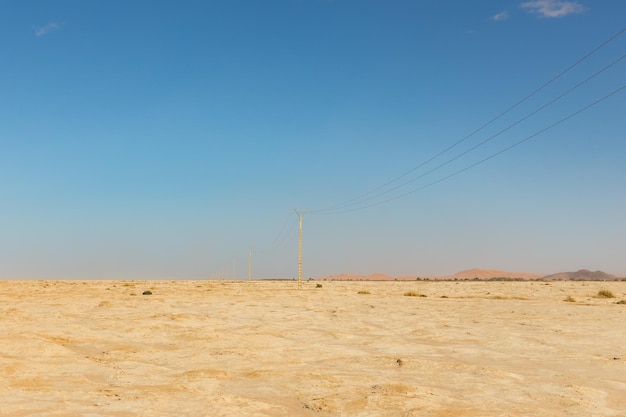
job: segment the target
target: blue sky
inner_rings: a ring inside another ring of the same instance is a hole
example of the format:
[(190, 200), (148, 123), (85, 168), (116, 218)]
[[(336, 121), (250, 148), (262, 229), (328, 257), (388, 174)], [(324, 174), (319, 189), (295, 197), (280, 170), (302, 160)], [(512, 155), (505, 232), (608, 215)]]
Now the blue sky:
[[(137, 279), (201, 279), (230, 273), (235, 258), (238, 278), (247, 277), (248, 249), (252, 248), (254, 278), (297, 276), (297, 218), (290, 210), (312, 211), (304, 215), (304, 277), (381, 272), (393, 275), (443, 275), (475, 267), (547, 273), (588, 268), (626, 276), (626, 117), (626, 91), (621, 91), (540, 134), (532, 136), (624, 86), (626, 78), (624, 18), (626, 5), (622, 0), (452, 1), (297, 0), (285, 1), (4, 1), (0, 3), (0, 96), (0, 278)], [(611, 41), (509, 112), (426, 165), (419, 166), (498, 115), (618, 33)], [(528, 141), (453, 177), (424, 188), (529, 137)], [(572, 88), (569, 93), (532, 116), (524, 118)], [(328, 210), (347, 201), (341, 210)]]

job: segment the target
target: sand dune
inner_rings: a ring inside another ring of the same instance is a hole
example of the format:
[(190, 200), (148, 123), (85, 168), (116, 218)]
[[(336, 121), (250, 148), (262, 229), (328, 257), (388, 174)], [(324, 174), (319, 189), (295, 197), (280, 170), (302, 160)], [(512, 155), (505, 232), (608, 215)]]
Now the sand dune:
[(541, 278), (544, 274), (538, 274), (519, 272), (512, 272), (497, 270), (475, 269), (460, 271), (451, 276), (452, 278), (467, 279), (480, 278), (478, 279), (501, 278), (510, 278), (533, 279)]
[(475, 269), (460, 271), (452, 275), (440, 276), (420, 276), (416, 275), (406, 276), (398, 276), (396, 277), (380, 273), (366, 275), (354, 274), (344, 274), (329, 276), (320, 279), (323, 281), (390, 281), (394, 280), (401, 281), (412, 281), (425, 278), (433, 280), (451, 280), (455, 279), (468, 280), (476, 278), (482, 279), (499, 278), (520, 278), (526, 280), (531, 280), (543, 277), (543, 274), (528, 273), (520, 272), (510, 272), (498, 270), (482, 269), (475, 268)]
[[(626, 282), (597, 283), (571, 282), (305, 282), (299, 290), (295, 282), (89, 282), (1, 281), (0, 286), (0, 416), (480, 416), (626, 416), (626, 305), (616, 303), (626, 298)], [(600, 289), (611, 290), (617, 298), (595, 298)], [(425, 296), (404, 296), (409, 291)]]

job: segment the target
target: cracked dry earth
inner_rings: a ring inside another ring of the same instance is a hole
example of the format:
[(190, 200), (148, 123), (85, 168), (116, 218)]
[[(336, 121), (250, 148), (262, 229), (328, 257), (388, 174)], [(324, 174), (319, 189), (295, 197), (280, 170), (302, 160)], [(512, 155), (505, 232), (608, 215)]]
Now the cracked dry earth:
[[(343, 282), (303, 283), (300, 289), (295, 282), (131, 281), (0, 281), (0, 416), (399, 416), (626, 416), (626, 303), (626, 282)], [(599, 290), (610, 290), (616, 298), (599, 298)]]

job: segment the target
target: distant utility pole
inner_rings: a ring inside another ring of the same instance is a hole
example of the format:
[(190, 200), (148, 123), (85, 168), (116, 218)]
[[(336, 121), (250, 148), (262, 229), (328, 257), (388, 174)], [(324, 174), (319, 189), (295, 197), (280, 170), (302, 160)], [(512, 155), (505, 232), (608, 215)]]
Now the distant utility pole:
[(234, 282), (236, 279), (236, 257), (233, 257), (233, 274), (232, 278)]
[(251, 266), (252, 252), (252, 248), (249, 248), (248, 261), (248, 281), (251, 281)]
[(302, 279), (302, 221), (303, 215), (307, 213), (303, 211), (301, 215), (294, 207), (293, 211), (297, 216), (298, 214), (299, 222), (299, 240), (298, 263), (298, 286), (300, 287)]

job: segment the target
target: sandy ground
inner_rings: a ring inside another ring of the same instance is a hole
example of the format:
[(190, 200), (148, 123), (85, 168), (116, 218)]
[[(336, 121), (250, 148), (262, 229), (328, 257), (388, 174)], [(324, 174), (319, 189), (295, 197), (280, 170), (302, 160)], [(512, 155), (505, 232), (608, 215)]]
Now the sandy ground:
[[(105, 281), (0, 281), (0, 416), (502, 416), (626, 416), (626, 305), (615, 303), (626, 298), (626, 282), (341, 282), (303, 283), (300, 290), (295, 282)], [(594, 297), (601, 288), (611, 290), (617, 298), (605, 299)], [(408, 291), (420, 293), (426, 297), (403, 295)], [(569, 295), (577, 301), (563, 301)]]

